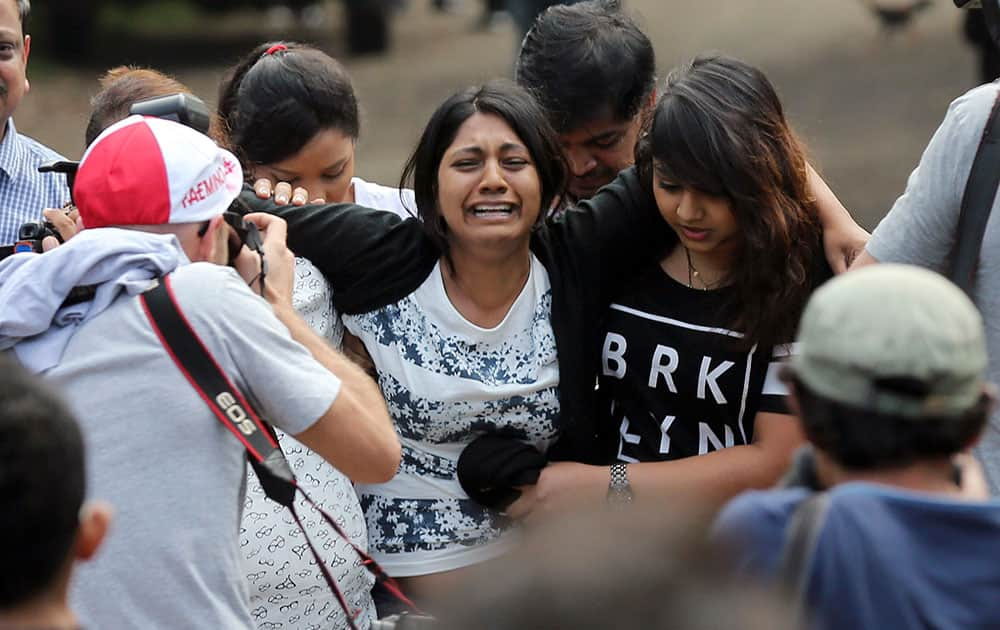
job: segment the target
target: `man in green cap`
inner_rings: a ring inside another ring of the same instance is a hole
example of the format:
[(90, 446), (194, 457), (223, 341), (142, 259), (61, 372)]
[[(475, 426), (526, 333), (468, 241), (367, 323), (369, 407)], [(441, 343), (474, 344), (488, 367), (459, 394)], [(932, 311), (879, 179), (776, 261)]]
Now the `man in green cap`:
[(985, 380), (987, 361), (983, 323), (974, 305), (960, 290), (936, 273), (907, 265), (881, 265), (837, 277), (815, 293), (803, 315), (796, 353), (784, 375), (792, 389), (791, 404), (811, 445), (799, 458), (788, 488), (746, 493), (727, 505), (716, 523), (715, 534), (733, 546), (738, 569), (751, 575), (782, 578), (802, 604), (816, 613), (812, 628), (997, 628), (1000, 620), (1000, 502), (990, 502), (984, 479), (965, 452), (978, 440), (993, 405), (992, 387)]

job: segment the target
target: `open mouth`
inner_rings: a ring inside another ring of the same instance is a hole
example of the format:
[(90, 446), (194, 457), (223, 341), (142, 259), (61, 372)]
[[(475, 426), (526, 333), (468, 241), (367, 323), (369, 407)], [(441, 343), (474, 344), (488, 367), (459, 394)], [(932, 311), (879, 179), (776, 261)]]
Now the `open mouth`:
[(519, 209), (515, 204), (477, 204), (468, 208), (467, 212), (478, 218), (505, 218), (511, 216)]

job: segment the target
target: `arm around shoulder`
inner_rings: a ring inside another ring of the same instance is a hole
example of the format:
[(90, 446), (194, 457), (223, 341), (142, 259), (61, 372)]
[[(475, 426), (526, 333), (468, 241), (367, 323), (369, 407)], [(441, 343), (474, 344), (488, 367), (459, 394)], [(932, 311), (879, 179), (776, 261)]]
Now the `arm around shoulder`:
[(658, 260), (676, 237), (660, 213), (650, 187), (642, 181), (636, 168), (632, 167), (621, 172), (611, 183), (604, 187), (593, 197), (568, 210), (559, 218), (549, 223), (548, 232), (552, 239), (566, 250), (581, 270), (582, 277), (592, 278), (600, 286), (606, 286), (609, 294), (619, 291), (621, 278), (635, 272), (640, 265)]
[(246, 188), (240, 198), (253, 211), (279, 216), (287, 223), (287, 245), (298, 256), (308, 259), (327, 277), (334, 291), (335, 306), (343, 313), (364, 312), (400, 298), (413, 291), (424, 279), (440, 256), (418, 219), (402, 219), (394, 213), (346, 203), (333, 204), (281, 205), (257, 197), (252, 189)]

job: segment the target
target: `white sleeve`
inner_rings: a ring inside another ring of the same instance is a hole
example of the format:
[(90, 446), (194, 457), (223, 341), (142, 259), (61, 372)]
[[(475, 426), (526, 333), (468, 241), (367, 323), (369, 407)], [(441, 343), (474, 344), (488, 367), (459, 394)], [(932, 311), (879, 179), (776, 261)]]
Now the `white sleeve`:
[(798, 343), (793, 343), (778, 345), (774, 347), (768, 364), (761, 395), (760, 411), (765, 412), (784, 414), (789, 414), (788, 403), (789, 390), (781, 376), (781, 370), (794, 354), (798, 354)]
[(875, 230), (866, 249), (877, 261), (913, 264), (940, 271), (945, 271), (948, 256), (954, 246), (963, 193), (986, 123), (1000, 87), (995, 84), (987, 84), (970, 91), (952, 103), (944, 119), (927, 146), (917, 167), (909, 177), (905, 191)]
[(296, 311), (311, 328), (338, 350), (343, 347), (343, 326), (340, 320), (340, 316), (333, 307), (333, 295), (329, 283), (319, 270), (307, 259), (295, 257), (295, 281), (293, 293), (293, 306)]

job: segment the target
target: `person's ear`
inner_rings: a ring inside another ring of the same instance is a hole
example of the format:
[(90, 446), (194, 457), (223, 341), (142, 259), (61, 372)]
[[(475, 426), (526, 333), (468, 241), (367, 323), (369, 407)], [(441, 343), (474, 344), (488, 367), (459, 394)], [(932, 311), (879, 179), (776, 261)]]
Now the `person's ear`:
[(655, 107), (657, 102), (658, 97), (658, 93), (656, 88), (654, 87), (647, 98), (644, 108), (647, 112), (651, 112)]
[[(24, 49), (23, 60), (22, 62), (25, 68), (26, 73), (26, 69), (30, 52), (30, 48), (31, 40), (30, 35), (24, 35)], [(30, 91), (30, 83), (25, 73), (25, 93), (26, 92)]]
[(225, 233), (224, 219), (222, 215), (217, 215), (210, 220), (208, 226), (198, 242), (196, 250), (198, 260), (193, 262), (203, 261), (212, 262), (218, 262), (220, 258), (220, 248), (224, 247), (229, 235)]
[(997, 387), (990, 383), (986, 383), (983, 387), (981, 407), (982, 406), (986, 419), (981, 430), (965, 445), (964, 450), (969, 451), (979, 445), (985, 431), (989, 419), (997, 408), (998, 404), (998, 394)]
[(78, 560), (86, 561), (94, 556), (104, 539), (111, 525), (113, 510), (110, 504), (100, 501), (88, 501), (80, 509), (79, 526), (74, 547), (74, 557)]

